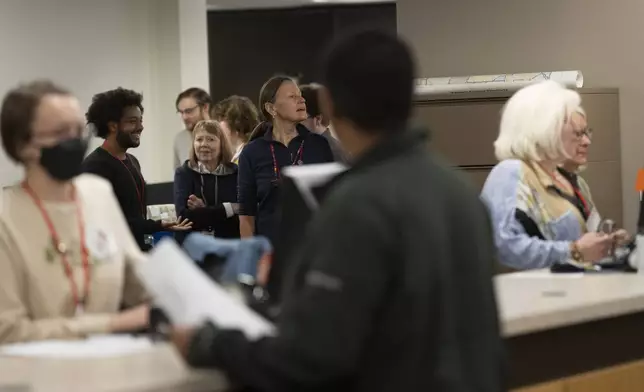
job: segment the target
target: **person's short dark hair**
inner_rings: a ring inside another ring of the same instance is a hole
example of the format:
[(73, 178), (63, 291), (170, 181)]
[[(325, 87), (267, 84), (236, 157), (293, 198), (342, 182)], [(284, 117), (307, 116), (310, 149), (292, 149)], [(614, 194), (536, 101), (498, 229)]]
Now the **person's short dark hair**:
[(334, 104), (334, 114), (338, 117), (350, 120), (365, 132), (387, 132), (396, 131), (406, 126), (411, 112), (413, 90), (414, 62), (410, 49), (401, 39), (391, 33), (375, 30), (368, 30), (345, 36), (330, 46), (323, 61), (322, 74), (322, 84), (328, 89)]
[(232, 131), (236, 131), (243, 140), (247, 141), (250, 135), (260, 121), (258, 110), (249, 98), (241, 96), (233, 95), (217, 103), (213, 109), (213, 118), (219, 121), (225, 121)]
[(193, 98), (201, 108), (207, 105), (210, 109), (213, 105), (213, 101), (209, 93), (204, 90), (200, 88), (195, 87), (191, 87), (180, 93), (177, 97), (175, 104), (175, 108), (178, 108), (180, 101), (186, 98)]
[(319, 104), (319, 97), (320, 85), (313, 83), (310, 84), (302, 85), (301, 84), (300, 89), (302, 96), (305, 100), (306, 110), (309, 117), (316, 117), (322, 114)]
[(33, 133), (32, 126), (35, 119), (36, 111), (42, 99), (48, 95), (72, 95), (69, 91), (47, 80), (39, 80), (24, 84), (19, 86), (9, 91), (4, 97), (0, 111), (0, 133), (4, 150), (8, 156), (15, 162), (20, 162), (21, 160), (18, 153), (22, 147), (29, 143)]
[(109, 133), (108, 123), (112, 122), (120, 122), (125, 109), (129, 107), (138, 107), (143, 113), (144, 109), (142, 105), (143, 97), (140, 93), (120, 87), (119, 88), (94, 95), (90, 106), (86, 114), (86, 119), (88, 124), (93, 124), (96, 129), (96, 136), (105, 139)]

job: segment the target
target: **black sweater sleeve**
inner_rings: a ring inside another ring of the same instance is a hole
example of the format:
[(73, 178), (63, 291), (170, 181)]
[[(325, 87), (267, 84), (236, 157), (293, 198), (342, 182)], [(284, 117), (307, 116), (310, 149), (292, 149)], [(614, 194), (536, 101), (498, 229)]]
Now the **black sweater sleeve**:
[[(162, 223), (163, 222), (146, 219), (141, 215), (138, 214), (133, 216), (129, 214), (125, 214), (126, 221), (135, 237), (140, 235), (153, 234), (164, 230)], [(82, 165), (82, 172), (94, 174), (108, 180), (117, 193), (117, 188), (111, 166), (108, 162), (98, 159), (98, 157), (93, 157), (85, 160)], [(119, 199), (119, 205), (121, 202)]]
[[(221, 330), (210, 323), (196, 333), (189, 351), (188, 362), (197, 367), (215, 367), (225, 371), (234, 384), (266, 391), (304, 390), (331, 384), (349, 376), (358, 365), (364, 344), (372, 329), (376, 313), (384, 297), (389, 279), (386, 260), (391, 260), (388, 227), (378, 209), (365, 203), (343, 211), (329, 212), (310, 238), (322, 239), (304, 246), (304, 253), (311, 259), (309, 267), (304, 269), (297, 284), (302, 286), (297, 292), (284, 299), (282, 315), (275, 336), (251, 341), (238, 330)], [(330, 230), (334, 230), (333, 241), (327, 241)]]
[(191, 186), (190, 177), (190, 173), (182, 167), (176, 169), (174, 179), (174, 203), (177, 216), (192, 221), (194, 230), (204, 230), (213, 225), (228, 219), (224, 205), (221, 203), (215, 206), (209, 206), (192, 210), (188, 209), (187, 205), (187, 201), (190, 195), (196, 192)]
[(158, 221), (147, 219), (142, 218), (144, 217), (126, 217), (127, 222), (132, 232), (138, 234), (142, 235), (153, 234), (165, 230), (163, 226), (162, 221)]
[(187, 219), (193, 222), (193, 226), (196, 230), (205, 229), (218, 223), (225, 221), (228, 217), (223, 203), (216, 206), (209, 206), (192, 210), (186, 209), (182, 217)]

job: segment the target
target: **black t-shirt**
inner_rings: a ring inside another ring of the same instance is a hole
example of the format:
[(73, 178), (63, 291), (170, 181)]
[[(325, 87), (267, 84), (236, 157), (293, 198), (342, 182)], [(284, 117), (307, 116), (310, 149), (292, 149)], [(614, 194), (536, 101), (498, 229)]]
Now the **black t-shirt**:
[(83, 172), (90, 173), (103, 177), (111, 183), (115, 194), (134, 237), (142, 250), (148, 250), (150, 246), (145, 243), (145, 235), (155, 233), (163, 230), (160, 222), (146, 219), (146, 184), (141, 172), (138, 160), (132, 154), (126, 154), (126, 159), (122, 160), (112, 155), (103, 148), (98, 146), (83, 162)]

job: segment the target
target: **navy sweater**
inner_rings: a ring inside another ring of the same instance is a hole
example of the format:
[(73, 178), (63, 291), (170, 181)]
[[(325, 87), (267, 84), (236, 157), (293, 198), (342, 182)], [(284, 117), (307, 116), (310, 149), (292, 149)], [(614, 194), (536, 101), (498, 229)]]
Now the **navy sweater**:
[[(307, 128), (301, 125), (296, 126), (298, 134), (287, 146), (273, 139), (272, 127), (271, 123), (265, 123), (265, 129), (258, 133), (254, 137), (244, 148), (239, 158), (238, 193), (238, 201), (240, 205), (240, 215), (256, 217), (255, 228), (255, 234), (265, 236), (274, 243), (276, 238), (279, 221), (279, 193), (281, 173), (283, 168), (295, 164), (308, 164), (333, 162), (333, 156), (329, 143), (323, 136), (310, 132)], [(271, 145), (274, 149), (276, 168), (273, 159)]]
[[(212, 173), (201, 173), (187, 161), (182, 166), (176, 169), (174, 180), (174, 202), (177, 215), (190, 220), (193, 224), (193, 231), (212, 231), (216, 237), (225, 238), (239, 238), (239, 221), (236, 215), (228, 216), (223, 203), (236, 203), (237, 183), (237, 166), (232, 163), (221, 165)], [(193, 194), (203, 200), (207, 207), (188, 210), (187, 205), (188, 197)], [(184, 237), (180, 235), (176, 237)]]

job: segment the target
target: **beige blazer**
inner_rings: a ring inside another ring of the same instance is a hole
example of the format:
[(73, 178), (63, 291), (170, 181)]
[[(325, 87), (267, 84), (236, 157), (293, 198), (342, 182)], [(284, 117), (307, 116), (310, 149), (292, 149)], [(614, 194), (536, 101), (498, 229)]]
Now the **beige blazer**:
[[(84, 312), (77, 316), (72, 294), (72, 286), (67, 276), (59, 253), (55, 251), (49, 230), (38, 207), (20, 186), (15, 186), (4, 191), (0, 216), (0, 344), (33, 340), (81, 338), (89, 334), (107, 332), (111, 315), (119, 311), (122, 304), (133, 306), (146, 301), (146, 294), (133, 269), (134, 264), (145, 261), (130, 231), (109, 183), (94, 175), (84, 174), (74, 180), (84, 219), (85, 234), (91, 268), (90, 290)], [(62, 241), (69, 249), (67, 253), (79, 293), (85, 293), (84, 274), (80, 249), (80, 233), (75, 203), (45, 202), (44, 205)]]

